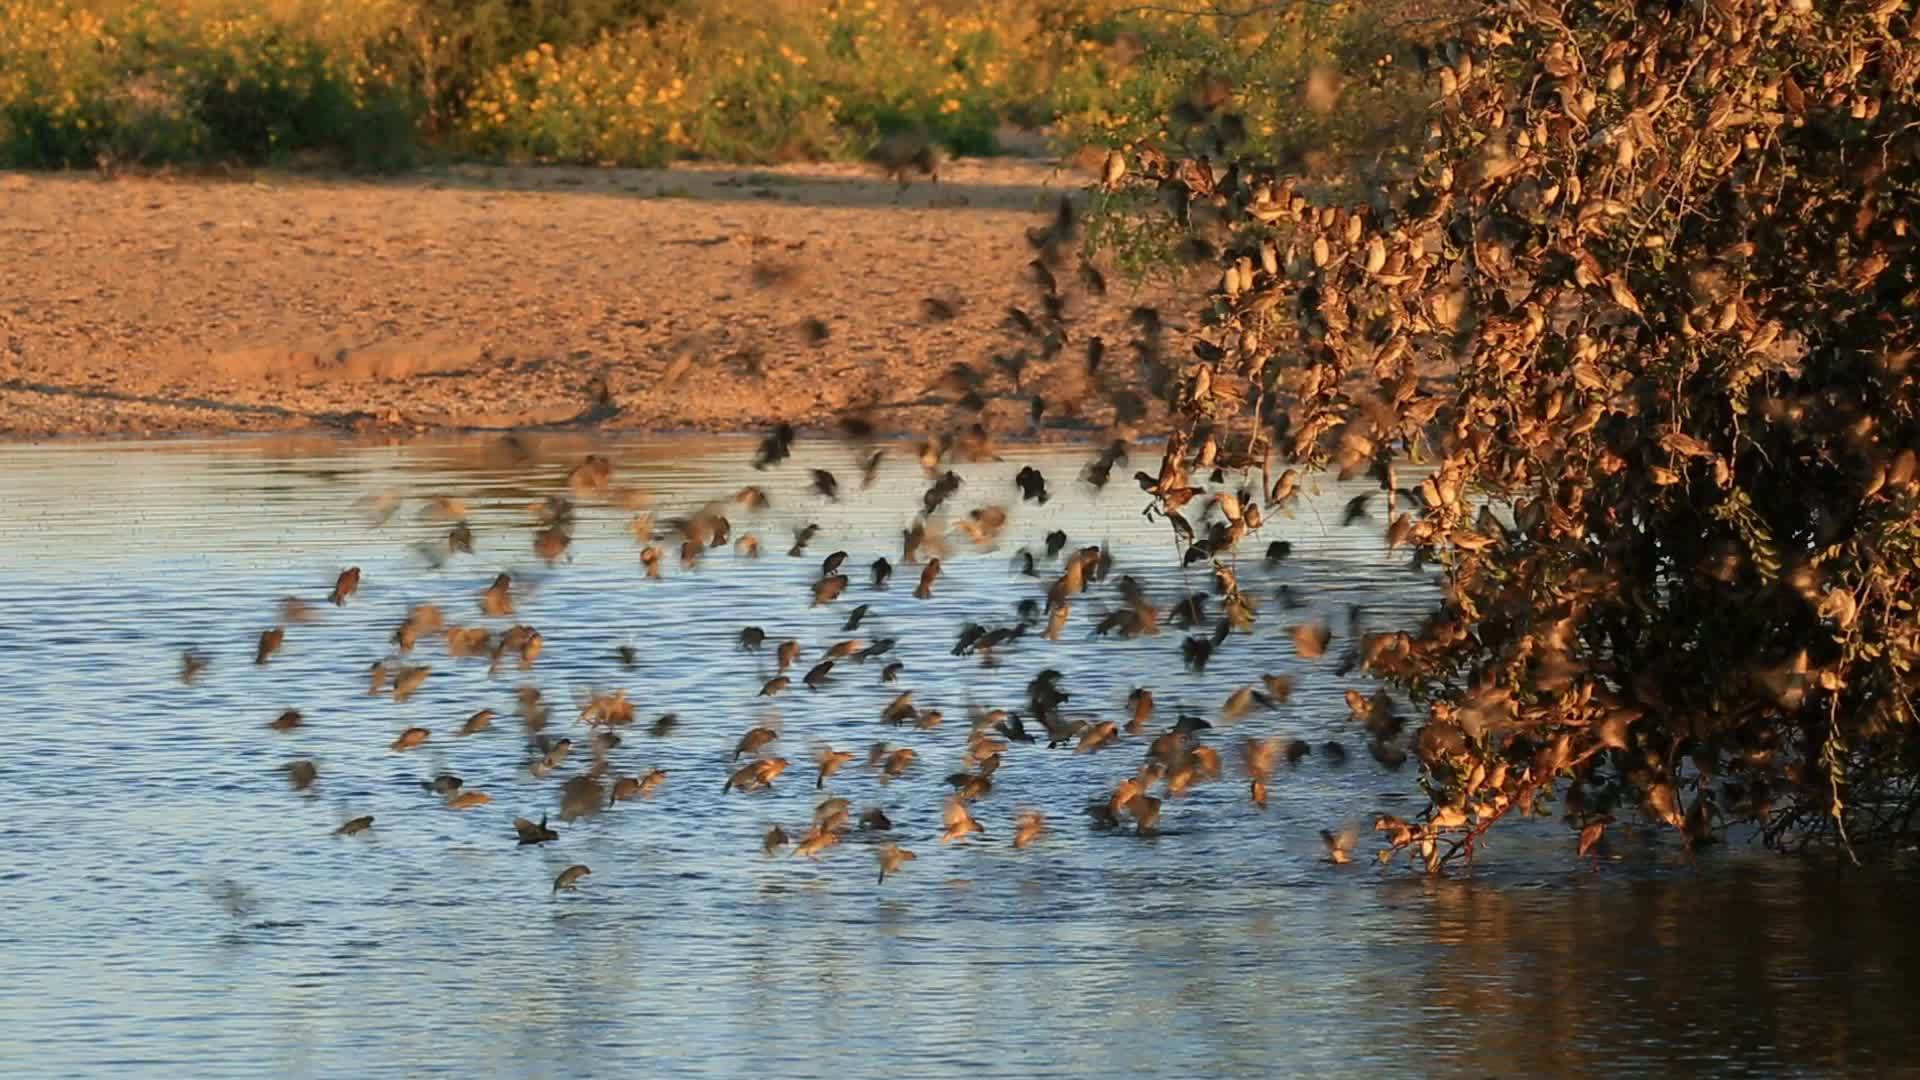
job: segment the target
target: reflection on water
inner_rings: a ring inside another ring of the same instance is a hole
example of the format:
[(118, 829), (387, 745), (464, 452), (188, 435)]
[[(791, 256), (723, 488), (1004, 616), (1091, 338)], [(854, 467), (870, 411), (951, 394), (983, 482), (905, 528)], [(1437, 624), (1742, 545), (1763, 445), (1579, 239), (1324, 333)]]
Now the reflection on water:
[[(1503, 829), (1470, 880), (1433, 881), (1321, 859), (1320, 828), (1415, 804), (1411, 773), (1389, 774), (1357, 751), (1344, 767), (1314, 755), (1277, 779), (1264, 815), (1229, 781), (1169, 803), (1156, 839), (1094, 834), (1077, 811), (1138, 762), (1140, 740), (1092, 756), (1016, 746), (978, 812), (990, 840), (946, 847), (936, 842), (944, 774), (958, 767), (968, 705), (1019, 707), (1036, 671), (1059, 668), (1071, 715), (1117, 719), (1133, 685), (1155, 687), (1161, 727), (1182, 707), (1215, 718), (1227, 692), (1270, 672), (1299, 678), (1292, 702), (1208, 735), (1227, 755), (1243, 733), (1359, 743), (1328, 664), (1298, 661), (1283, 628), (1318, 611), (1343, 631), (1350, 603), (1387, 626), (1433, 602), (1433, 582), (1383, 552), (1375, 530), (1336, 527), (1349, 488), (1334, 484), (1269, 530), (1296, 549), (1279, 567), (1242, 563), (1242, 588), (1265, 599), (1254, 634), (1230, 639), (1203, 678), (1182, 671), (1176, 631), (1134, 642), (1085, 640), (1102, 601), (1079, 604), (1066, 641), (1020, 640), (992, 667), (948, 654), (961, 624), (1004, 625), (1043, 584), (1011, 574), (1008, 556), (1058, 527), (1080, 544), (1104, 542), (1165, 607), (1205, 576), (1183, 576), (1125, 480), (1096, 497), (1072, 478), (1086, 451), (1033, 450), (1056, 495), (1046, 506), (1018, 505), (1011, 464), (967, 465), (951, 512), (1006, 502), (1015, 516), (997, 552), (957, 545), (932, 600), (913, 600), (911, 567), (884, 593), (856, 584), (840, 602), (810, 609), (805, 588), (825, 553), (844, 548), (855, 571), (898, 544), (924, 481), (905, 453), (837, 505), (805, 493), (810, 465), (858, 477), (842, 448), (818, 448), (763, 474), (747, 469), (750, 444), (651, 442), (603, 448), (666, 516), (759, 481), (775, 504), (733, 524), (768, 541), (757, 562), (717, 549), (702, 569), (643, 581), (624, 511), (586, 506), (571, 561), (550, 569), (533, 560), (527, 502), (558, 490), (585, 446), (562, 446), (523, 461), (479, 443), (362, 447), (234, 443), (0, 449), (0, 686), (12, 739), (0, 762), (0, 897), (10, 906), (0, 1068), (14, 1075), (114, 1071), (203, 1075), (407, 1074), (984, 1075), (1563, 1074), (1875, 1071), (1914, 1065), (1915, 882), (1721, 849), (1691, 863), (1663, 843), (1626, 834), (1600, 864), (1574, 862), (1556, 825)], [(558, 704), (556, 730), (577, 732), (566, 704), (594, 690), (626, 688), (645, 719), (674, 710), (684, 723), (665, 741), (633, 729), (612, 757), (619, 773), (669, 768), (661, 794), (561, 828), (558, 844), (517, 848), (509, 818), (555, 811), (559, 779), (529, 776), (513, 701), (528, 681)], [(368, 696), (365, 671), (411, 603), (440, 602), (456, 622), (483, 623), (473, 598), (503, 568), (531, 586), (519, 619), (539, 627), (548, 649), (528, 674), (419, 650), (436, 671), (410, 702)], [(797, 832), (817, 798), (804, 762), (811, 739), (854, 750), (883, 739), (919, 752), (917, 768), (885, 787), (854, 765), (830, 785), (859, 807), (882, 806), (919, 859), (876, 889), (870, 845), (856, 837), (817, 861), (759, 856), (758, 834), (775, 820)], [(801, 639), (816, 660), (857, 602), (873, 610), (859, 637), (897, 637), (901, 687), (848, 663), (822, 691), (754, 699), (771, 659), (731, 647), (742, 624)], [(408, 547), (445, 531), (406, 507), (371, 530), (354, 501), (387, 489), (463, 497), (473, 510), (477, 553), (431, 571)], [(793, 768), (769, 796), (720, 795), (734, 739), (750, 725), (777, 718)], [(289, 630), (286, 650), (264, 669), (251, 664), (254, 641), (286, 594), (318, 599), (348, 563), (365, 570), (359, 597)], [(450, 768), (495, 801), (464, 815), (441, 808), (417, 781)], [(949, 718), (931, 733), (883, 728), (880, 711), (900, 688)], [(1015, 809), (1045, 809), (1053, 834), (1023, 853), (1005, 843)], [(275, 769), (298, 755), (320, 763), (314, 795), (295, 795)], [(180, 650), (195, 644), (214, 658), (195, 687), (175, 680)], [(502, 714), (493, 732), (458, 740), (451, 728), (483, 706)], [(594, 868), (578, 894), (550, 895), (554, 874), (575, 861)], [(422, 750), (396, 755), (385, 744), (412, 723), (435, 732)], [(804, 559), (783, 554), (804, 522), (822, 526)], [(1286, 583), (1315, 610), (1283, 613), (1272, 595)], [(287, 707), (308, 720), (289, 736), (263, 726)], [(368, 837), (330, 835), (346, 817), (371, 813)]]

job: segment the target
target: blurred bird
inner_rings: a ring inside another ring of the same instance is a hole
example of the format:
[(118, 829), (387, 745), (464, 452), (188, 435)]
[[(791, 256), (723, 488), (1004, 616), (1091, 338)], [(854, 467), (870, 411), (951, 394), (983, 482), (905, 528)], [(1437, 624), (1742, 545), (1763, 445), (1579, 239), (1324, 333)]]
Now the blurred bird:
[(329, 601), (336, 606), (342, 606), (357, 590), (360, 584), (361, 572), (357, 566), (341, 571), (329, 596)]
[(879, 865), (879, 874), (878, 883), (883, 884), (888, 874), (898, 872), (905, 863), (917, 858), (914, 852), (900, 847), (897, 843), (889, 842), (875, 849)]

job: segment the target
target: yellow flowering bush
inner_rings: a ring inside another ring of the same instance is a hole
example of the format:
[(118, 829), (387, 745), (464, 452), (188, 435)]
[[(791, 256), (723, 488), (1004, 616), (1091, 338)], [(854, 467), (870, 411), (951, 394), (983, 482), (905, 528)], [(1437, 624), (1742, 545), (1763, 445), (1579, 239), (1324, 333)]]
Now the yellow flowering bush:
[(377, 55), (400, 0), (354, 0), (339, 5), (312, 0), (174, 0), (0, 0), (0, 163), (35, 166), (68, 166), (103, 162), (196, 159), (270, 160), (303, 149), (332, 150), (347, 164), (378, 164), (407, 151), (413, 141), (411, 114), (399, 84)]
[(317, 150), (342, 164), (379, 166), (436, 157), (645, 165), (688, 156), (749, 161), (853, 155), (895, 131), (919, 131), (962, 153), (991, 153), (1002, 126), (1054, 126), (1076, 140), (1113, 143), (1139, 134), (1142, 118), (1167, 116), (1186, 84), (1203, 72), (1226, 71), (1252, 88), (1242, 110), (1251, 131), (1268, 134), (1299, 130), (1292, 99), (1264, 92), (1294, 82), (1327, 50), (1348, 47), (1356, 17), (1345, 5), (1315, 2), (1296, 27), (1247, 18), (1233, 30), (1112, 0), (578, 0), (530, 4), (512, 0), (0, 0), (0, 164), (71, 167), (104, 160), (278, 160)]

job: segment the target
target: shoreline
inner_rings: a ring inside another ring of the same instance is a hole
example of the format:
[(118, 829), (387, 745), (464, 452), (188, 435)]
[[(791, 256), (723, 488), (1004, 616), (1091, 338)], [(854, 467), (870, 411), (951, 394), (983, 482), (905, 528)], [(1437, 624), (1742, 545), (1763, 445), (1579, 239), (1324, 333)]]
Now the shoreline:
[[(1083, 190), (1071, 164), (998, 157), (954, 161), (938, 182), (901, 187), (861, 166), (831, 163), (752, 168), (699, 165), (657, 170), (460, 166), (391, 178), (242, 172), (229, 179), (0, 172), (0, 260), (19, 268), (15, 293), (0, 300), (0, 441), (184, 438), (267, 432), (475, 435), (513, 431), (679, 434), (756, 431), (779, 421), (822, 428), (847, 411), (873, 406), (883, 431), (921, 434), (975, 419), (935, 385), (955, 361), (983, 371), (981, 420), (994, 432), (1048, 442), (1098, 439), (1113, 417), (1080, 376), (1086, 340), (1103, 337), (1113, 364), (1128, 352), (1127, 312), (1169, 294), (1113, 279), (1102, 298), (1077, 281), (1072, 264), (1058, 268), (1069, 341), (1050, 362), (1036, 355), (1016, 379), (988, 359), (1037, 347), (1007, 325), (1007, 307), (1038, 308), (1024, 229), (1049, 220), (1059, 197)], [(1050, 410), (1037, 433), (1028, 427), (1034, 393)], [(950, 319), (928, 316), (925, 297), (954, 305)], [(1186, 343), (1169, 334), (1168, 354), (1182, 355)]]

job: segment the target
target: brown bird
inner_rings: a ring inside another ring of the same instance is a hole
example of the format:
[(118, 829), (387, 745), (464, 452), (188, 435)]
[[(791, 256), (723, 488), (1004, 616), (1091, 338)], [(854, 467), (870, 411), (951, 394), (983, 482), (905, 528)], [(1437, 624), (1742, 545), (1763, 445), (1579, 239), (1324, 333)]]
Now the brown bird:
[(829, 830), (821, 829), (816, 827), (808, 832), (794, 848), (795, 856), (815, 858), (826, 849), (840, 843), (841, 838), (839, 833)]
[(1351, 850), (1357, 838), (1357, 832), (1350, 827), (1337, 834), (1329, 830), (1321, 830), (1320, 835), (1327, 852), (1328, 861), (1337, 865), (1351, 863)]
[[(530, 766), (530, 773), (537, 778), (544, 778), (561, 765), (570, 753), (573, 744), (571, 739), (563, 738), (553, 742), (540, 758), (535, 760)], [(540, 741), (544, 746), (545, 742), (544, 737)]]
[(1316, 659), (1324, 655), (1332, 637), (1331, 630), (1322, 622), (1297, 625), (1289, 630), (1296, 653), (1304, 659)]
[(745, 733), (737, 742), (733, 760), (737, 761), (743, 754), (752, 753), (779, 738), (777, 730), (764, 726), (756, 726)]
[(285, 632), (283, 627), (276, 626), (261, 633), (256, 652), (256, 665), (263, 665), (267, 663), (269, 657), (281, 648), (284, 640)]
[(1082, 730), (1079, 741), (1075, 748), (1075, 753), (1091, 753), (1104, 747), (1115, 740), (1118, 735), (1118, 725), (1111, 721), (1104, 721), (1089, 726)]
[(1131, 735), (1138, 735), (1143, 733), (1154, 708), (1154, 698), (1151, 690), (1143, 687), (1134, 689), (1129, 695), (1128, 700), (1131, 710), (1127, 733)]
[(923, 571), (918, 585), (913, 594), (917, 599), (929, 599), (932, 595), (932, 588), (941, 571), (941, 560), (935, 556), (928, 562)]
[(787, 833), (777, 824), (770, 827), (763, 836), (762, 845), (763, 853), (769, 857), (790, 843)]
[(492, 720), (496, 714), (491, 709), (481, 709), (469, 716), (455, 733), (460, 736), (468, 736), (490, 728)]
[(511, 592), (511, 577), (506, 573), (499, 573), (488, 589), (483, 592), (480, 603), (483, 613), (492, 617), (508, 617), (515, 613), (516, 605)]
[(1137, 833), (1144, 835), (1154, 832), (1157, 828), (1162, 804), (1161, 799), (1144, 794), (1134, 796), (1123, 809), (1135, 818)]
[(956, 797), (950, 797), (946, 802), (943, 809), (943, 820), (944, 830), (940, 838), (942, 843), (947, 843), (962, 839), (969, 835), (977, 833), (985, 836), (984, 829), (969, 811), (965, 802)]
[(431, 672), (431, 668), (424, 666), (402, 667), (394, 676), (392, 696), (395, 703), (404, 703), (419, 689)]
[(829, 659), (814, 665), (803, 678), (803, 682), (811, 690), (817, 690), (826, 683), (835, 664), (833, 660)]
[(883, 884), (888, 874), (898, 872), (904, 864), (917, 858), (914, 852), (900, 847), (897, 843), (889, 842), (878, 847), (875, 852), (880, 866), (878, 883)]
[(790, 683), (790, 679), (785, 676), (775, 676), (765, 682), (758, 696), (770, 697), (785, 689)]
[(579, 881), (591, 874), (590, 868), (582, 864), (576, 864), (566, 867), (556, 878), (552, 889), (555, 894), (563, 889), (570, 890), (577, 889)]
[(1274, 738), (1249, 738), (1242, 743), (1242, 761), (1244, 770), (1249, 780), (1251, 800), (1258, 809), (1265, 810), (1267, 803), (1267, 788), (1282, 751), (1281, 740)]
[(811, 588), (813, 606), (829, 603), (838, 598), (848, 585), (849, 580), (846, 574), (835, 574), (818, 580)]
[(830, 746), (822, 745), (815, 749), (815, 759), (819, 765), (817, 777), (816, 789), (824, 789), (824, 781), (853, 759), (855, 755), (847, 751), (835, 751)]
[(300, 728), (303, 723), (302, 713), (290, 709), (285, 711), (267, 725), (272, 730), (283, 733), (289, 732)]
[(533, 550), (538, 557), (551, 565), (567, 554), (571, 541), (571, 535), (561, 526), (554, 526), (536, 531), (533, 542)]
[(780, 644), (776, 651), (777, 671), (783, 673), (794, 663), (798, 660), (801, 654), (801, 644), (796, 640), (790, 639)]
[(313, 761), (306, 759), (299, 759), (288, 763), (282, 767), (288, 778), (290, 784), (296, 792), (310, 789), (317, 779), (317, 767)]
[(421, 727), (409, 727), (389, 745), (391, 750), (398, 752), (412, 749), (427, 741), (430, 735), (429, 729)]
[(488, 804), (492, 801), (489, 795), (480, 791), (473, 790), (461, 792), (448, 800), (446, 804), (450, 809), (459, 810), (464, 810)]
[(641, 784), (640, 778), (636, 776), (628, 776), (617, 779), (610, 789), (608, 803), (610, 807), (616, 803), (634, 798), (639, 795)]
[(1037, 810), (1021, 810), (1017, 815), (1012, 844), (1015, 849), (1023, 849), (1033, 844), (1046, 833), (1047, 828), (1044, 816)]
[(192, 685), (200, 674), (210, 665), (210, 659), (206, 654), (194, 649), (190, 649), (183, 652), (182, 657), (180, 679), (183, 684)]
[(884, 780), (898, 779), (917, 758), (916, 751), (903, 747), (887, 753), (881, 765)]
[(650, 799), (656, 790), (665, 783), (669, 775), (667, 770), (657, 767), (651, 767), (639, 776), (639, 796), (643, 799)]
[(375, 819), (373, 815), (367, 815), (350, 819), (335, 830), (335, 835), (352, 836), (371, 829)]
[(515, 817), (512, 823), (517, 835), (519, 846), (534, 845), (555, 840), (559, 838), (558, 833), (547, 826), (547, 819), (544, 815), (538, 824), (525, 818)]
[(348, 567), (340, 573), (329, 596), (329, 601), (336, 606), (342, 606), (358, 589), (361, 576), (360, 567)]
[(723, 787), (723, 794), (737, 788), (745, 793), (770, 788), (774, 779), (788, 766), (785, 758), (772, 758), (753, 762), (735, 771)]

